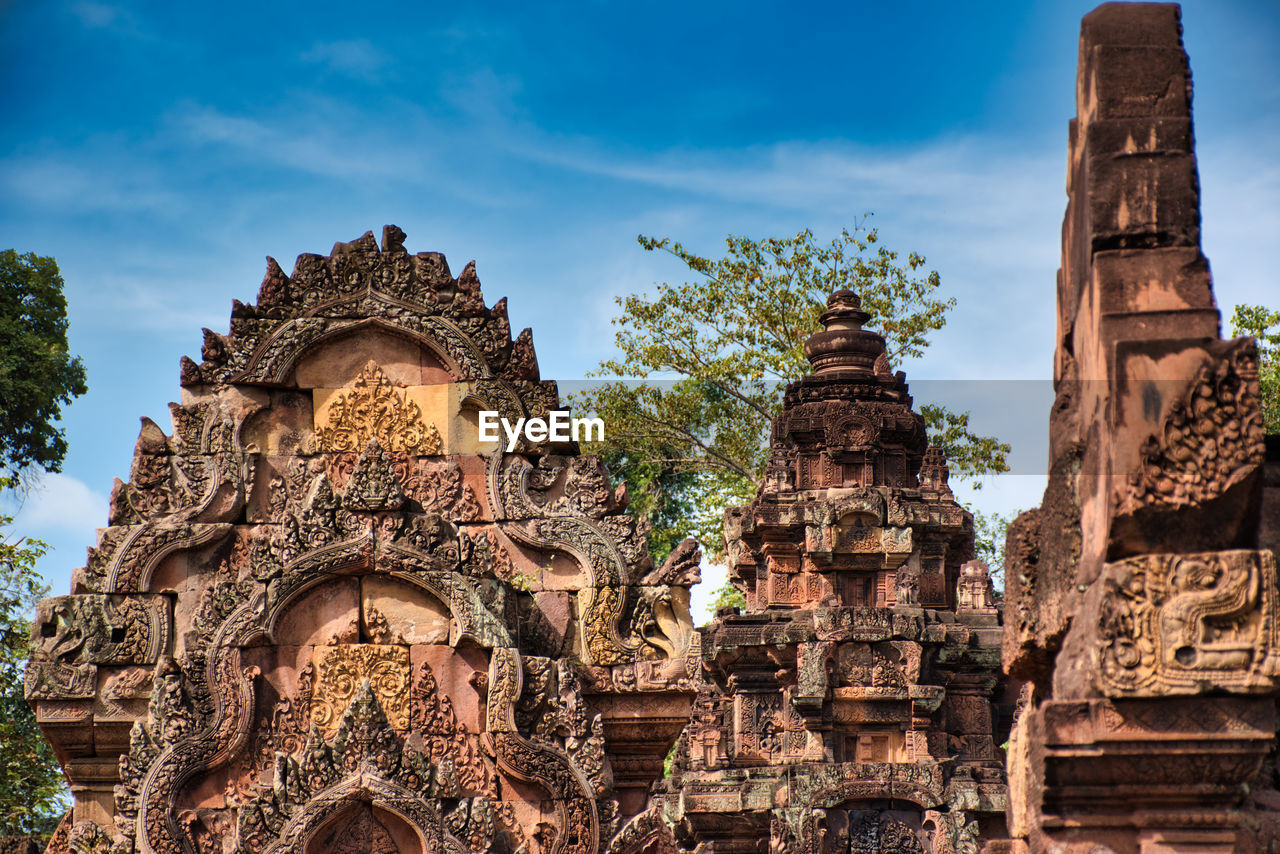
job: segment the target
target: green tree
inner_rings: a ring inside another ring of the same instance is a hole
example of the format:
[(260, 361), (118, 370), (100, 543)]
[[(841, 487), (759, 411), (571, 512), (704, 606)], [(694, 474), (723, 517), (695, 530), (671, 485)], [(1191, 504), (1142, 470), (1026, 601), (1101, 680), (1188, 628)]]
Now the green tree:
[(1006, 540), (1009, 526), (1022, 511), (1016, 510), (1007, 514), (974, 512), (975, 557), (987, 564), (997, 595), (1002, 596), (1005, 584), (1004, 564)]
[[(676, 242), (641, 235), (637, 240), (646, 251), (663, 251), (682, 261), (698, 280), (677, 285), (661, 283), (655, 298), (633, 295), (617, 299), (622, 315), (614, 320), (619, 357), (603, 361), (592, 376), (634, 378), (644, 382), (606, 381), (574, 399), (575, 408), (596, 412), (607, 424), (605, 443), (594, 449), (623, 462), (614, 472), (627, 480), (630, 492), (649, 492), (656, 500), (636, 509), (651, 522), (659, 539), (676, 541), (691, 532), (714, 554), (721, 548), (723, 508), (751, 500), (767, 463), (769, 426), (780, 410), (782, 388), (810, 371), (802, 350), (805, 339), (816, 330), (829, 293), (843, 287), (857, 291), (872, 319), (869, 325), (884, 336), (892, 362), (922, 356), (931, 333), (943, 327), (954, 299), (938, 299), (939, 274), (925, 271), (925, 257), (912, 252), (904, 256), (880, 244), (877, 233), (859, 223), (828, 243), (819, 243), (808, 229), (792, 237), (757, 240), (729, 235), (726, 256), (715, 260), (697, 255)], [(928, 405), (921, 407), (932, 442), (942, 446), (958, 479), (1006, 471), (1009, 445), (971, 432), (967, 415)], [(658, 477), (658, 487), (635, 476), (639, 472)]]
[(1272, 434), (1280, 433), (1280, 311), (1272, 310), (1265, 307), (1244, 304), (1235, 306), (1232, 322), (1233, 335), (1252, 335), (1258, 341), (1260, 393), (1264, 426), (1267, 433)]
[(727, 607), (736, 607), (742, 610), (746, 610), (746, 596), (730, 582), (726, 580), (725, 584), (717, 592), (712, 604), (713, 613)]
[[(0, 495), (22, 487), (29, 475), (59, 471), (67, 450), (65, 435), (56, 426), (62, 407), (87, 390), (84, 366), (78, 357), (69, 356), (64, 282), (53, 258), (9, 250), (0, 252)], [(48, 835), (67, 808), (66, 784), (54, 753), (41, 734), (23, 692), (25, 664), (29, 656), (29, 616), (37, 600), (48, 592), (36, 570), (36, 561), (48, 550), (45, 543), (10, 533), (12, 517), (0, 515), (0, 835)]]
[[(60, 767), (51, 747), (41, 734), (23, 692), (23, 672), (29, 653), (30, 622), (27, 617), (37, 601), (48, 592), (36, 570), (36, 562), (48, 548), (41, 540), (0, 537), (0, 836), (48, 836), (67, 808), (66, 785)], [(0, 534), (6, 531), (13, 519), (0, 515)], [(10, 488), (11, 482), (0, 478), (0, 490)]]
[(658, 457), (646, 457), (635, 454), (620, 446), (608, 446), (600, 450), (610, 473), (627, 481), (630, 513), (645, 520), (651, 527), (649, 534), (649, 546), (655, 562), (660, 564), (687, 534), (683, 533), (682, 523), (695, 511), (692, 495), (696, 489), (696, 474), (673, 463), (675, 451), (672, 449)]
[(59, 471), (68, 447), (63, 432), (55, 426), (63, 406), (87, 391), (85, 369), (80, 359), (69, 355), (67, 336), (67, 306), (63, 291), (64, 283), (54, 259), (29, 253), (20, 255), (12, 249), (0, 252), (0, 433), (0, 475), (11, 476), (32, 466), (48, 471)]

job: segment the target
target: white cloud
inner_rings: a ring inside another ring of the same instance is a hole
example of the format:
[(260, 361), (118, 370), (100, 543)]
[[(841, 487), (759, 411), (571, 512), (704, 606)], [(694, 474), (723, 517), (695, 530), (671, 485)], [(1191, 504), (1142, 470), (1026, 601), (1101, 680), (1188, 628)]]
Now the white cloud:
[(60, 531), (87, 534), (92, 540), (92, 532), (107, 521), (108, 499), (90, 488), (80, 480), (65, 474), (54, 473), (42, 476), (36, 486), (32, 488), (16, 516), (15, 527), (31, 535), (40, 536), (42, 532)]
[(319, 64), (337, 73), (367, 82), (377, 82), (389, 59), (367, 39), (355, 39), (318, 43), (300, 55), (300, 59), (305, 62)]
[[(296, 133), (287, 121), (278, 122), (234, 115), (207, 106), (185, 105), (172, 115), (173, 124), (189, 144), (220, 147), (246, 155), (253, 162), (333, 178), (362, 179), (391, 177), (404, 162), (399, 158), (389, 158), (386, 150), (370, 150), (356, 134), (345, 133), (339, 138), (318, 132)], [(312, 120), (316, 124), (326, 123), (313, 113)]]
[(136, 40), (152, 41), (153, 37), (142, 27), (138, 18), (131, 10), (122, 6), (90, 0), (77, 0), (67, 6), (72, 16), (86, 29), (102, 31)]
[(84, 0), (84, 2), (75, 2), (71, 7), (72, 12), (84, 26), (95, 29), (108, 27), (120, 20), (123, 14), (121, 9), (106, 4)]
[(133, 152), (124, 155), (113, 143), (99, 142), (92, 145), (90, 150), (52, 150), (9, 157), (0, 164), (0, 185), (10, 199), (21, 200), (24, 205), (62, 215), (147, 212), (158, 213), (180, 207), (185, 201), (176, 191), (166, 186), (155, 166)]

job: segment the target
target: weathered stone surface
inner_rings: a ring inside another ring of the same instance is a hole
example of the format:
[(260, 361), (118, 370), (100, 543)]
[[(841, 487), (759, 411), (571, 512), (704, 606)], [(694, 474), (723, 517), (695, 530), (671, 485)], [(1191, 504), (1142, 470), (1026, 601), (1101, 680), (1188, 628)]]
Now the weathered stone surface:
[(1002, 838), (1007, 795), (992, 713), (992, 697), (999, 685), (1000, 623), (985, 565), (972, 561), (972, 517), (953, 501), (941, 452), (925, 447), (922, 419), (913, 411), (903, 375), (890, 372), (880, 337), (859, 327), (867, 319), (854, 293), (832, 294), (821, 331), (805, 347), (815, 372), (786, 389), (784, 413), (775, 422), (767, 479), (752, 504), (726, 512), (726, 535), (731, 575), (748, 600), (746, 613), (723, 614), (701, 633), (706, 680), (675, 756), (675, 772), (666, 793), (656, 796), (675, 826), (671, 850), (699, 851), (855, 851), (932, 852), (975, 850), (985, 840)]
[(640, 812), (693, 702), (699, 650), (687, 604), (700, 556), (687, 548), (659, 569), (602, 464), (570, 444), (503, 451), (478, 443), (475, 412), (490, 408), (513, 420), (560, 408), (555, 385), (540, 381), (528, 331), (512, 340), (504, 301), (486, 307), (472, 266), (455, 279), (439, 254), (405, 252), (402, 232), (389, 225), (381, 249), (369, 234), (324, 256), (302, 255), (291, 277), (271, 261), (256, 305), (235, 304), (229, 335), (206, 332), (202, 363), (183, 360), (183, 402), (172, 406), (173, 434), (144, 419), (129, 482), (115, 485), (109, 521), (70, 595), (44, 600), (35, 624), (27, 694), (71, 781), (75, 804), (51, 851), (258, 852), (595, 852)]
[(1107, 4), (1085, 17), (1081, 37), (1076, 120), (1072, 125), (1058, 302), (1057, 397), (1050, 420), (1050, 477), (1042, 507), (1024, 514), (1010, 528), (1006, 549), (1007, 599), (1003, 657), (1007, 673), (1026, 680), (1008, 754), (1011, 832), (1029, 851), (1134, 853), (1274, 850), (1280, 839), (1266, 812), (1275, 808), (1275, 699), (1277, 695), (1275, 544), (1266, 537), (1263, 432), (1258, 398), (1257, 357), (1253, 340), (1221, 341), (1207, 262), (1199, 249), (1199, 203), (1190, 115), (1190, 73), (1182, 47), (1178, 7), (1168, 4)]
[(1105, 4), (1083, 20), (1063, 237), (1048, 486), (1043, 501), (1009, 528), (1004, 603), (973, 553), (972, 517), (953, 499), (946, 466), (853, 292), (837, 291), (805, 349), (814, 373), (787, 387), (764, 482), (752, 503), (725, 512), (729, 574), (748, 602), (695, 632), (688, 602), (702, 555), (686, 540), (659, 566), (600, 460), (570, 443), (502, 449), (477, 439), (479, 409), (513, 420), (560, 409), (555, 383), (541, 381), (529, 329), (512, 338), (505, 300), (486, 306), (473, 264), (455, 277), (440, 253), (409, 253), (396, 226), (300, 259), (289, 276), (271, 259), (255, 304), (235, 303), (227, 335), (205, 330), (201, 362), (183, 359), (171, 433), (143, 418), (128, 481), (114, 484), (108, 521), (66, 595), (40, 603), (26, 693), (70, 780), (74, 804), (47, 849), (58, 854), (260, 852), (727, 854), (733, 852), (1260, 854), (1280, 848), (1280, 776), (1276, 700), (1280, 692), (1280, 440), (1262, 435), (1254, 343), (1222, 340), (1200, 228), (1188, 71), (1176, 5)]

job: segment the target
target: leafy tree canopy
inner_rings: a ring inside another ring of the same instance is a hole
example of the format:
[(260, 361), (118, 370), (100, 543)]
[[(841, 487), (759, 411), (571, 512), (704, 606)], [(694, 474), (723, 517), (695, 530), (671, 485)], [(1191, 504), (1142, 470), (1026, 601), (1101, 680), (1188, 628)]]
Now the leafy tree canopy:
[(1006, 581), (1004, 567), (1006, 541), (1009, 527), (1022, 511), (1016, 510), (1005, 514), (974, 512), (975, 557), (988, 565), (993, 584), (997, 595), (1002, 597)]
[[(34, 714), (24, 698), (23, 672), (29, 653), (30, 614), (37, 600), (49, 592), (36, 571), (36, 562), (46, 551), (46, 543), (32, 539), (13, 539), (3, 536), (13, 519), (0, 515), (0, 836), (49, 835), (67, 807), (66, 784), (52, 748), (39, 731)], [(12, 482), (0, 477), (0, 491), (9, 488)]]
[(1280, 433), (1280, 312), (1264, 306), (1236, 305), (1232, 321), (1233, 335), (1252, 335), (1258, 341), (1260, 393), (1264, 425), (1266, 432), (1271, 434)]
[[(808, 229), (792, 237), (756, 239), (729, 235), (725, 257), (714, 260), (695, 254), (676, 242), (641, 235), (637, 240), (646, 251), (663, 251), (682, 261), (697, 278), (679, 285), (661, 283), (654, 298), (634, 295), (617, 299), (622, 314), (614, 320), (619, 357), (603, 361), (592, 376), (640, 379), (645, 382), (604, 382), (573, 400), (576, 408), (593, 411), (606, 421), (606, 441), (598, 448), (641, 500), (635, 510), (653, 525), (657, 544), (676, 543), (688, 531), (714, 552), (721, 548), (722, 511), (726, 506), (743, 503), (753, 497), (767, 462), (770, 422), (780, 412), (783, 387), (811, 370), (802, 350), (805, 339), (820, 328), (818, 320), (830, 293), (843, 287), (857, 291), (872, 319), (868, 326), (883, 334), (892, 361), (922, 356), (932, 332), (942, 328), (955, 299), (938, 299), (939, 275), (925, 269), (925, 258), (913, 252), (903, 256), (881, 244), (876, 231), (860, 224), (821, 244)], [(944, 448), (956, 477), (963, 479), (1007, 470), (1008, 445), (970, 431), (967, 413), (956, 413), (937, 406), (922, 406), (931, 441)]]
[[(63, 293), (64, 283), (54, 259), (7, 249), (0, 253), (0, 492), (11, 491), (28, 471), (59, 471), (68, 447), (63, 432), (55, 426), (63, 406), (87, 391), (85, 369), (80, 359), (69, 355), (67, 337), (67, 304)], [(11, 516), (0, 516), (0, 835), (49, 835), (68, 805), (65, 780), (52, 749), (39, 731), (34, 714), (24, 698), (24, 668), (29, 655), (29, 617), (37, 600), (49, 592), (36, 570), (36, 563), (48, 548), (42, 541), (10, 535)]]
[(63, 432), (55, 426), (63, 406), (87, 391), (85, 370), (80, 358), (68, 355), (66, 303), (63, 293), (64, 282), (53, 258), (7, 250), (0, 253), (0, 433), (0, 474), (12, 475), (32, 465), (48, 471), (59, 471), (68, 447)]

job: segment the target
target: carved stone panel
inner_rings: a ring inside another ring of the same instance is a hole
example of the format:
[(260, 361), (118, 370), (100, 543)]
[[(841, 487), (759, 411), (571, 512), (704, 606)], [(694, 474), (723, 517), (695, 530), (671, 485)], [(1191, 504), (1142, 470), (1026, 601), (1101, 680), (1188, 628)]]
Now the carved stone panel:
[(1106, 565), (1099, 619), (1098, 648), (1104, 694), (1115, 697), (1197, 693), (1207, 688), (1245, 693), (1274, 691), (1280, 670), (1278, 650), (1276, 571), (1274, 554), (1264, 551), (1234, 550), (1217, 552), (1145, 555)]
[(336, 730), (347, 708), (355, 697), (362, 682), (368, 681), (373, 693), (393, 729), (400, 732), (408, 731), (410, 720), (410, 696), (411, 674), (409, 650), (406, 646), (373, 644), (343, 644), (316, 648), (317, 674), (311, 704), (311, 722), (325, 732)]
[(375, 438), (387, 451), (395, 454), (426, 455), (441, 453), (441, 437), (435, 425), (423, 421), (421, 405), (410, 397), (406, 389), (395, 385), (375, 362), (370, 361), (349, 387), (317, 401), (316, 420), (316, 439), (320, 450), (331, 453), (360, 453)]

